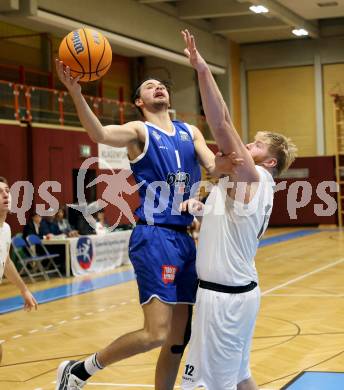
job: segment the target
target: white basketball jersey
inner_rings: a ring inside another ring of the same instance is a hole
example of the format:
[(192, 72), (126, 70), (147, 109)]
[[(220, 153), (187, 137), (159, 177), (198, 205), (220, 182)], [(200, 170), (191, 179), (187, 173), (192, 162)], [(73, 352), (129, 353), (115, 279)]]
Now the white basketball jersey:
[(231, 198), (227, 196), (228, 178), (222, 179), (212, 190), (207, 200), (200, 233), (196, 265), (199, 279), (216, 283), (233, 286), (247, 285), (252, 281), (258, 282), (258, 278), (254, 260), (260, 238), (266, 230), (271, 213), (273, 202), (274, 181), (270, 173), (260, 166), (256, 166), (260, 179), (256, 192), (252, 200), (247, 204)]
[(1, 282), (3, 275), (6, 262), (7, 258), (8, 257), (11, 243), (11, 231), (10, 227), (7, 223), (3, 223), (3, 224), (0, 228), (0, 282)]

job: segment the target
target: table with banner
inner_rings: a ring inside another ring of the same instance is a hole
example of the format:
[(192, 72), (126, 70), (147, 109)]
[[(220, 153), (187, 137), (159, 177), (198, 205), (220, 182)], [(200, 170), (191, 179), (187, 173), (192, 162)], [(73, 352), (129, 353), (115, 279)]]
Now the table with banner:
[(65, 245), (65, 263), (66, 275), (68, 278), (71, 274), (75, 276), (106, 271), (114, 269), (122, 265), (129, 263), (128, 250), (130, 236), (132, 231), (127, 229), (126, 231), (117, 231), (100, 235), (96, 235), (82, 236), (74, 238), (58, 239), (56, 240), (52, 239), (43, 241), (45, 245)]

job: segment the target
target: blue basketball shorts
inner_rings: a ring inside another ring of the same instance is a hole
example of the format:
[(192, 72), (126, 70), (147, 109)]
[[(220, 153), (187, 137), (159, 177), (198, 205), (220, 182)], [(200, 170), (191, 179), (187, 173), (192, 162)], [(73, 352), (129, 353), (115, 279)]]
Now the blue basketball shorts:
[(173, 304), (178, 303), (187, 303), (191, 304), (195, 303), (197, 287), (197, 276), (195, 267), (196, 253), (196, 249), (193, 239), (186, 233), (159, 226), (145, 225), (137, 225), (132, 233), (129, 244), (129, 256), (136, 274), (141, 305), (147, 303), (155, 297), (164, 302)]

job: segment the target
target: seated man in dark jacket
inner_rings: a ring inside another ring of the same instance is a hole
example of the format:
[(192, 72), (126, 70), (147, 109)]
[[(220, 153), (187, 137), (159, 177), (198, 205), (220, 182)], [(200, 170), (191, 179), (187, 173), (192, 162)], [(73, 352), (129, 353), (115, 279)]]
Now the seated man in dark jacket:
[(41, 238), (43, 238), (42, 225), (42, 217), (34, 211), (28, 223), (24, 226), (23, 231), (23, 237), (25, 240), (27, 236), (33, 234), (37, 235)]
[(59, 235), (62, 233), (59, 228), (55, 220), (54, 221), (54, 216), (50, 216), (42, 219), (41, 226), (41, 230), (42, 234), (44, 237), (48, 237), (52, 235)]

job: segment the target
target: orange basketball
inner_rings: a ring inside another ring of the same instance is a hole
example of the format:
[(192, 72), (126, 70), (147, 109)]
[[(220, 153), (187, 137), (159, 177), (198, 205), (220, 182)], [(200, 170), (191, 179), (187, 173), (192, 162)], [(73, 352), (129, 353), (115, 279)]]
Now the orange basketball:
[(70, 67), (72, 77), (82, 76), (80, 80), (85, 82), (96, 80), (105, 75), (112, 63), (112, 52), (111, 47), (107, 39), (98, 31), (88, 28), (80, 28), (69, 33), (62, 41), (59, 48), (59, 58), (65, 65)]

